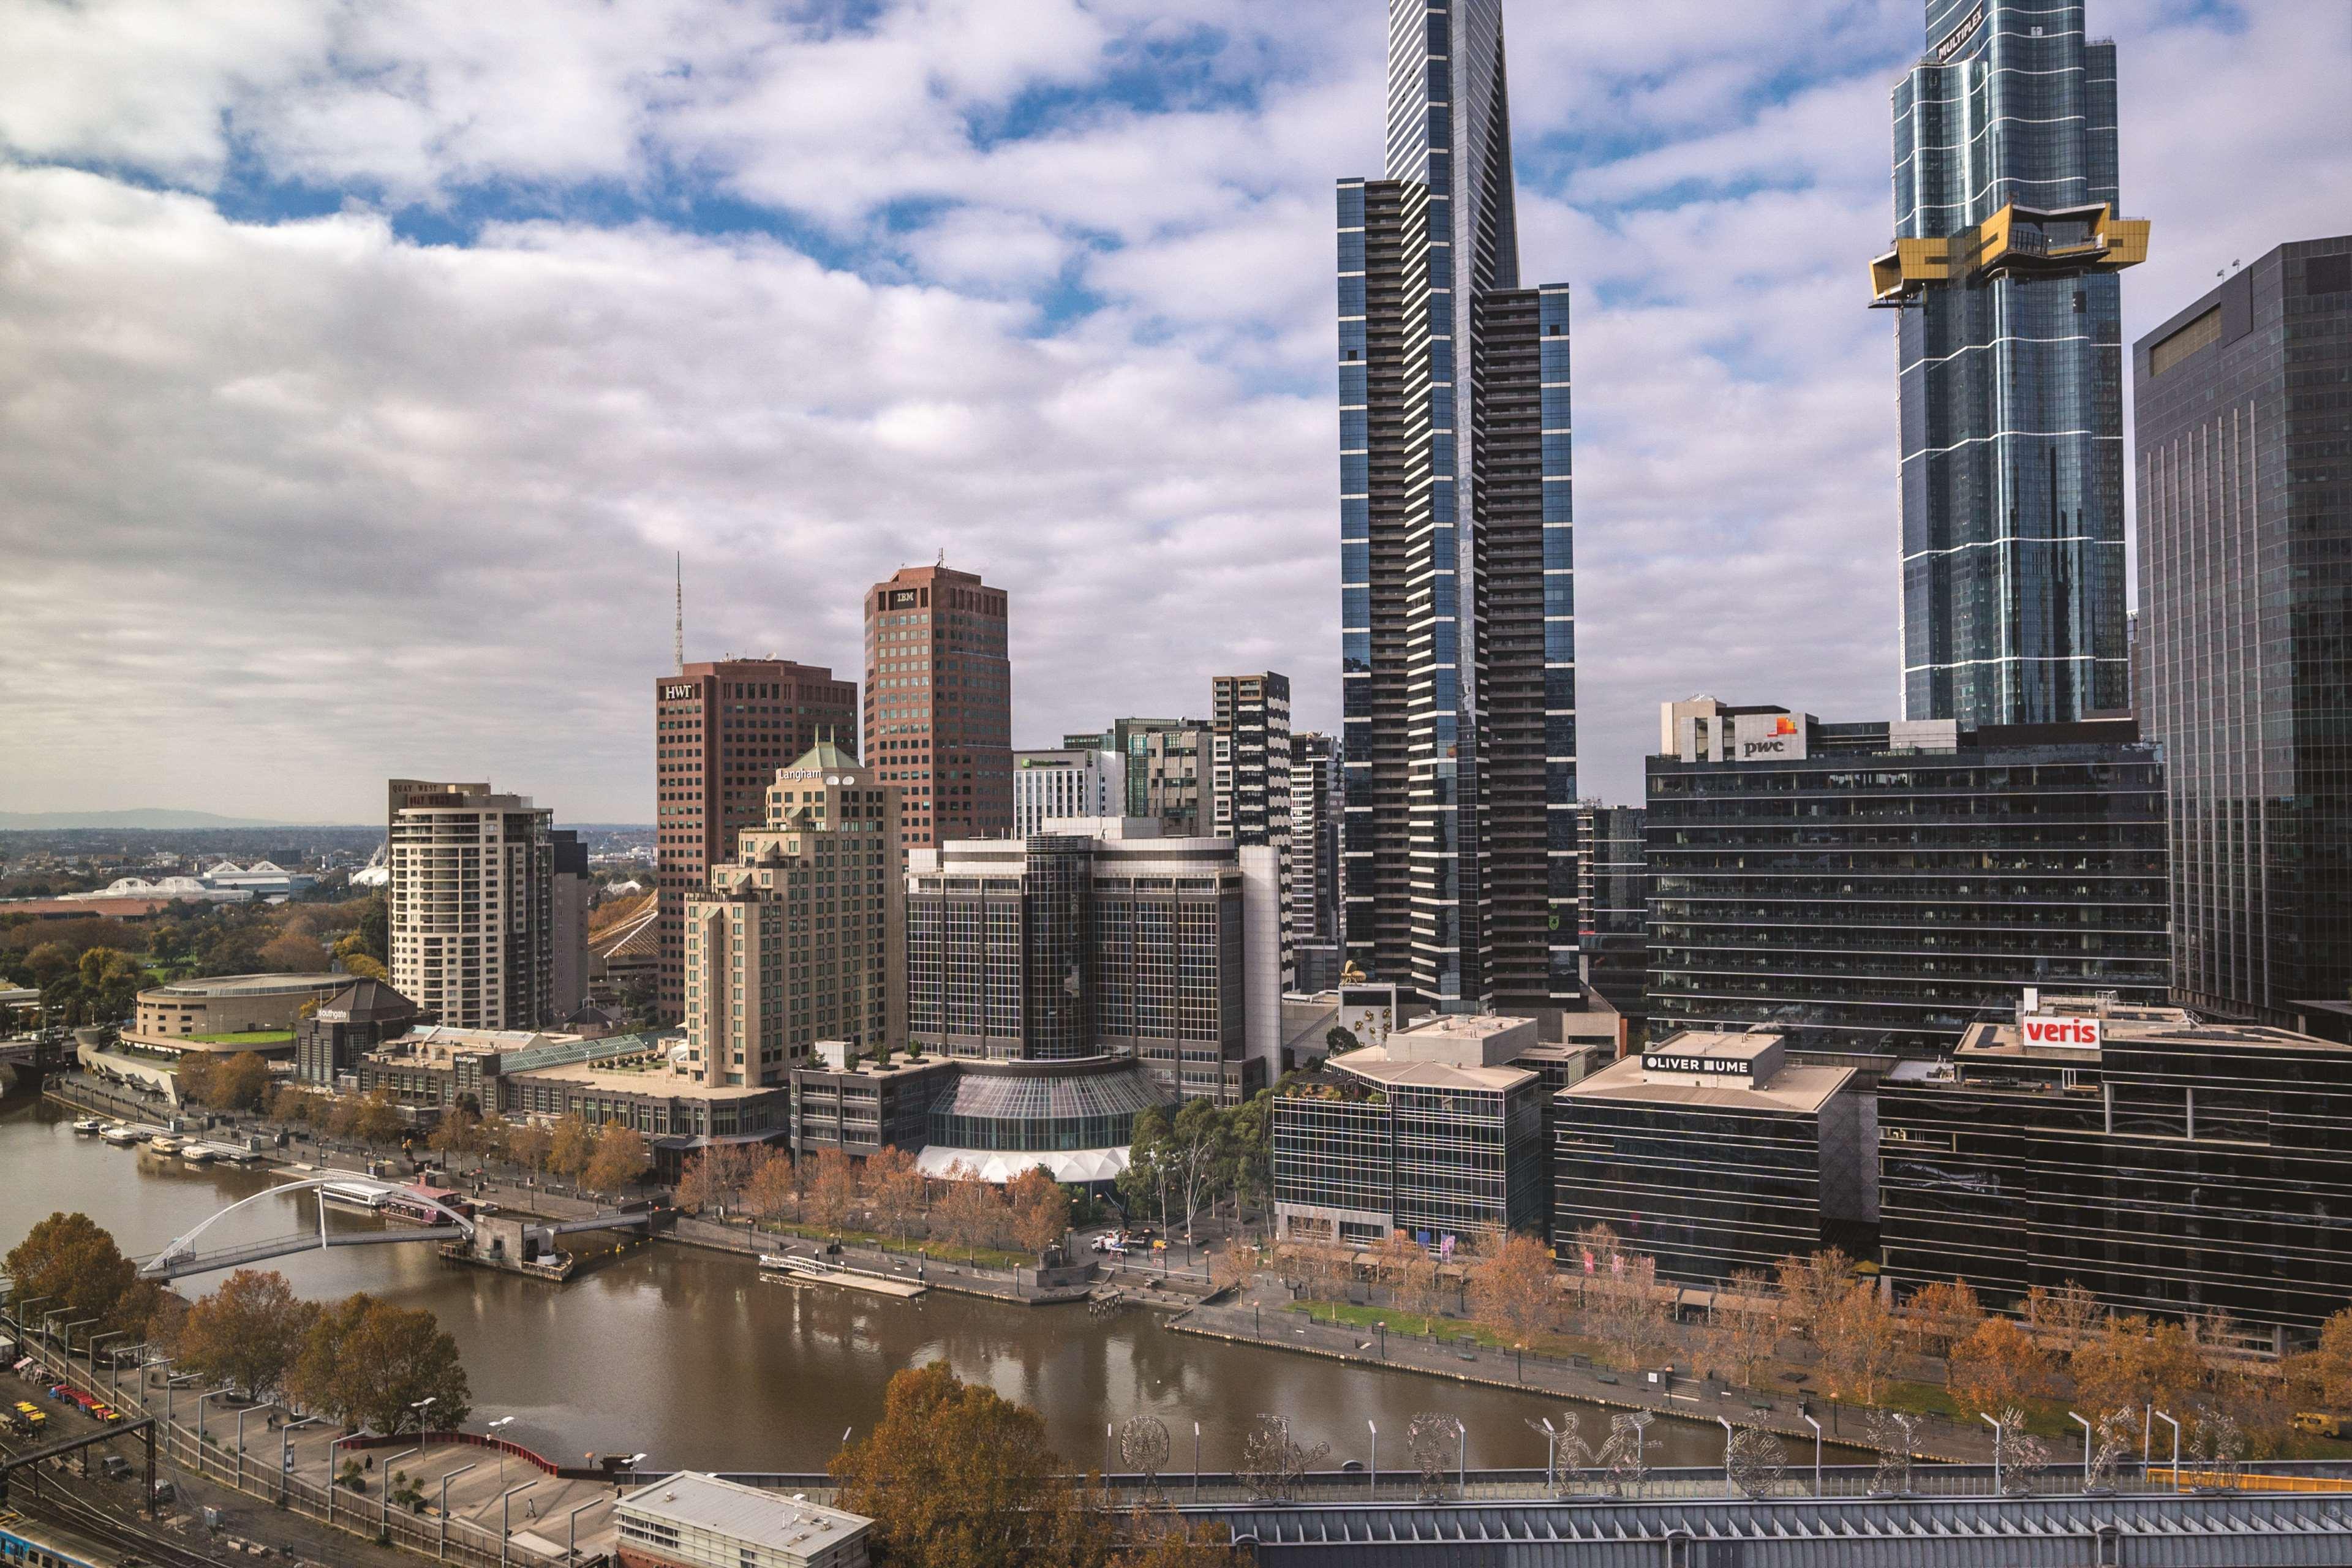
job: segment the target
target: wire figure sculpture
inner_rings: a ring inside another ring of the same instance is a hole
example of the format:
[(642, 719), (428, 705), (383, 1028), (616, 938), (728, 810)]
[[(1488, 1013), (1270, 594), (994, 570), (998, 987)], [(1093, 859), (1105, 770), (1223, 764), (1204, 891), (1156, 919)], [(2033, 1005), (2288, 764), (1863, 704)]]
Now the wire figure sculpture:
[(1160, 1473), (1169, 1458), (1171, 1445), (1169, 1431), (1160, 1420), (1148, 1414), (1132, 1416), (1122, 1425), (1118, 1435), (1118, 1452), (1126, 1470), (1143, 1477), (1143, 1493), (1147, 1502), (1158, 1500), (1161, 1495)]
[(1750, 1499), (1765, 1498), (1776, 1491), (1787, 1470), (1787, 1449), (1777, 1436), (1752, 1426), (1737, 1430), (1727, 1445), (1727, 1476), (1731, 1484)]
[(2213, 1477), (2206, 1484), (2233, 1490), (2239, 1487), (2247, 1444), (2240, 1425), (2231, 1415), (2209, 1406), (2200, 1409), (2191, 1428), (2188, 1450)]
[(1611, 1489), (1618, 1495), (1634, 1497), (1648, 1476), (1646, 1456), (1649, 1447), (1645, 1433), (1654, 1417), (1649, 1411), (1639, 1411), (1614, 1415), (1611, 1425), (1611, 1435), (1595, 1458), (1605, 1471)]
[(1406, 1447), (1419, 1472), (1422, 1500), (1434, 1500), (1443, 1496), (1445, 1476), (1464, 1438), (1464, 1428), (1455, 1415), (1429, 1410), (1413, 1415), (1406, 1433)]
[(1557, 1495), (1568, 1495), (1582, 1479), (1583, 1472), (1596, 1466), (1595, 1451), (1581, 1437), (1580, 1414), (1570, 1412), (1562, 1414), (1562, 1425), (1555, 1427), (1549, 1417), (1527, 1420), (1528, 1426), (1545, 1435), (1548, 1445), (1547, 1487)]
[(2096, 1423), (2095, 1449), (2084, 1488), (2086, 1492), (2104, 1493), (2114, 1491), (2119, 1468), (2135, 1447), (2136, 1424), (2133, 1411), (2119, 1409), (2103, 1415)]
[(1874, 1410), (1865, 1423), (1865, 1436), (1877, 1454), (1877, 1463), (1870, 1487), (1870, 1495), (1903, 1496), (1911, 1493), (1913, 1458), (1918, 1418), (1900, 1412)]
[(2021, 1407), (2010, 1406), (2001, 1412), (1996, 1426), (1996, 1465), (2001, 1475), (2001, 1490), (2004, 1495), (2032, 1495), (2050, 1458), (2046, 1443), (2025, 1429), (2025, 1415)]
[(1244, 1440), (1240, 1478), (1257, 1501), (1292, 1501), (1298, 1484), (1308, 1470), (1330, 1452), (1328, 1442), (1307, 1450), (1289, 1437), (1286, 1418), (1268, 1414), (1258, 1415)]

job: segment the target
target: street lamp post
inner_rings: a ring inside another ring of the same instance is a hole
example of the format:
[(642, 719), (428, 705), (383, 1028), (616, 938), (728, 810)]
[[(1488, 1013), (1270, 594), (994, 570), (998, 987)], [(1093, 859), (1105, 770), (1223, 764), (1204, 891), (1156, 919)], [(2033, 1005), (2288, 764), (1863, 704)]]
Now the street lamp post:
[(389, 1535), (389, 1508), (392, 1491), (392, 1466), (399, 1458), (422, 1455), (425, 1446), (421, 1440), (423, 1434), (419, 1431), (420, 1441), (416, 1447), (388, 1457), (384, 1462), (382, 1479), (380, 1483), (380, 1534)]
[(2165, 1420), (2172, 1429), (2173, 1447), (2171, 1465), (2171, 1483), (2176, 1492), (2179, 1487), (2179, 1465), (2180, 1425), (2166, 1412), (2153, 1411), (2154, 1418)]
[(1378, 1430), (1376, 1423), (1368, 1418), (1367, 1424), (1370, 1436), (1370, 1466), (1369, 1474), (1370, 1489), (1376, 1493), (1378, 1468)]
[(268, 1406), (248, 1406), (237, 1412), (236, 1429), (236, 1470), (237, 1485), (241, 1487), (243, 1464), (247, 1448), (245, 1432), (245, 1423), (248, 1416), (259, 1410), (267, 1410)]
[(1980, 1418), (1994, 1427), (1996, 1437), (1994, 1452), (1994, 1485), (1996, 1497), (2003, 1495), (2002, 1479), (2002, 1461), (2005, 1438), (2005, 1430), (2000, 1422), (1990, 1414), (1980, 1412)]
[(2091, 1422), (2080, 1415), (2069, 1410), (2069, 1417), (2082, 1426), (2084, 1432), (2084, 1444), (2083, 1467), (2084, 1485), (2087, 1489), (2091, 1479), (2092, 1466), (2092, 1450), (2094, 1429)]
[(173, 1422), (175, 1402), (175, 1391), (179, 1385), (195, 1381), (199, 1374), (194, 1373), (184, 1373), (174, 1375), (167, 1373), (165, 1383), (167, 1400), (166, 1426)]
[[(290, 1451), (290, 1436), (293, 1430), (317, 1423), (323, 1418), (317, 1415), (310, 1415), (281, 1426), (281, 1454), (279, 1499), (282, 1505), (289, 1494), (292, 1466)], [(331, 1473), (329, 1485), (331, 1489)]]
[(501, 1534), (500, 1568), (507, 1568), (511, 1500), (514, 1497), (536, 1489), (539, 1483), (528, 1483), (501, 1494)]
[(1730, 1494), (1732, 1488), (1731, 1469), (1733, 1458), (1732, 1447), (1736, 1434), (1733, 1426), (1727, 1418), (1719, 1415), (1716, 1417), (1726, 1432), (1725, 1468), (1726, 1475), (1727, 1497)]
[(1455, 1423), (1457, 1429), (1459, 1477), (1459, 1486), (1466, 1500), (1466, 1426), (1456, 1416)]
[(1197, 1501), (1201, 1489), (1201, 1425), (1196, 1419), (1192, 1423), (1194, 1444), (1194, 1481), (1193, 1491)]
[(1800, 1415), (1811, 1428), (1815, 1437), (1815, 1458), (1814, 1463), (1815, 1498), (1823, 1496), (1822, 1468), (1822, 1429), (1819, 1422), (1805, 1412), (1801, 1411)]
[(210, 1399), (230, 1394), (234, 1391), (228, 1386), (210, 1391), (199, 1396), (196, 1405), (197, 1426), (197, 1468), (200, 1475), (203, 1468), (205, 1436), (205, 1405)]
[(510, 1415), (487, 1423), (487, 1427), (498, 1446), (499, 1457), (499, 1483), (503, 1489), (505, 1451), (503, 1446), (505, 1440), (497, 1435), (506, 1426), (512, 1423), (516, 1417)]
[(581, 1513), (604, 1500), (599, 1496), (573, 1508), (567, 1513), (567, 1562), (577, 1561), (576, 1521)]
[(449, 1481), (479, 1467), (478, 1461), (446, 1473), (440, 1479), (438, 1541), (436, 1546), (436, 1557), (446, 1559), (448, 1512), (447, 1493)]
[(110, 1331), (92, 1337), (86, 1348), (91, 1369), (91, 1383), (94, 1390), (97, 1367), (96, 1355), (100, 1345), (107, 1341), (127, 1336), (124, 1331)]

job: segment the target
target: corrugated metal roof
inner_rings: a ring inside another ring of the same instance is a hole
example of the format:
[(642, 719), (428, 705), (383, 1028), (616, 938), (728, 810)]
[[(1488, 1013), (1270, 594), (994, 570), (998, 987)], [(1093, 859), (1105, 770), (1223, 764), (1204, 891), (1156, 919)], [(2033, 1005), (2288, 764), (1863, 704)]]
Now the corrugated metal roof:
[(617, 1507), (619, 1512), (680, 1527), (710, 1531), (750, 1544), (783, 1549), (803, 1555), (869, 1528), (872, 1521), (861, 1516), (699, 1472), (681, 1472), (623, 1496)]

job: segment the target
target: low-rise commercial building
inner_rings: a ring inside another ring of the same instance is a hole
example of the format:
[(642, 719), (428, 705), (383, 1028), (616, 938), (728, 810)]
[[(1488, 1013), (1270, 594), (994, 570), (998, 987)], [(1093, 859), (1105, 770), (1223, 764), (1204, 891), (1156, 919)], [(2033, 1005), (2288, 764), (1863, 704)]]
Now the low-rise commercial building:
[(1866, 1256), (1875, 1225), (1874, 1107), (1854, 1068), (1791, 1064), (1779, 1035), (1679, 1031), (1564, 1089), (1553, 1101), (1552, 1225), (1559, 1261), (1571, 1271), (1586, 1266), (1575, 1233), (1605, 1224), (1633, 1250), (1654, 1257), (1660, 1278), (1695, 1284), (1721, 1284), (1738, 1269), (1769, 1270), (1781, 1258), (1808, 1255), (1832, 1244)]
[(1124, 763), (1118, 753), (1097, 748), (1023, 750), (1013, 752), (1014, 837), (1024, 838), (1045, 829), (1045, 824), (1055, 819), (1118, 816), (1126, 815)]
[(866, 1568), (872, 1520), (814, 1503), (778, 1490), (758, 1488), (701, 1473), (681, 1472), (623, 1494), (615, 1503), (616, 1551), (624, 1568)]
[(1534, 1019), (1441, 1014), (1412, 1028), (1393, 1031), (1385, 1043), (1331, 1057), (1318, 1068), (1287, 1079), (1272, 1101), (1271, 1159), (1277, 1231), (1282, 1237), (1370, 1245), (1400, 1229), (1442, 1249), (1466, 1237), (1544, 1228), (1548, 1204), (1542, 1081), (1538, 1073), (1514, 1061), (1540, 1044)]
[(1958, 1274), (1997, 1306), (2077, 1280), (2114, 1310), (2176, 1317), (2222, 1310), (2288, 1345), (2305, 1339), (2352, 1298), (2352, 1047), (2261, 1026), (2203, 1022), (2183, 1009), (2029, 993), (2010, 1020), (1976, 1026), (1945, 1060), (1899, 1064), (1878, 1088), (1883, 1267), (1899, 1291)]
[(435, 1114), (461, 1107), (480, 1115), (515, 1109), (502, 1084), (512, 1074), (561, 1066), (650, 1058), (666, 1049), (663, 1037), (648, 1034), (591, 1037), (541, 1032), (488, 1030), (431, 1026), (393, 1039), (358, 1057), (349, 1087), (363, 1095), (382, 1091), (406, 1110)]
[(934, 1102), (953, 1092), (958, 1070), (954, 1063), (937, 1057), (916, 1058), (901, 1053), (858, 1058), (840, 1041), (820, 1041), (814, 1065), (795, 1068), (792, 1075), (792, 1147), (796, 1154), (830, 1147), (861, 1158), (892, 1146), (911, 1153), (921, 1152), (929, 1142), (930, 1116)]
[(789, 1134), (791, 1093), (789, 1084), (709, 1084), (689, 1065), (665, 1052), (613, 1060), (575, 1061), (524, 1067), (501, 1077), (502, 1103), (509, 1119), (546, 1121), (574, 1116), (594, 1126), (614, 1121), (646, 1134), (653, 1155), (656, 1181), (675, 1183), (687, 1158), (712, 1143), (781, 1143)]
[(362, 1055), (412, 1031), (418, 1018), (417, 1007), (383, 981), (362, 979), (348, 983), (295, 1024), (296, 1078), (301, 1082), (320, 1089), (334, 1089), (344, 1074), (354, 1072)]

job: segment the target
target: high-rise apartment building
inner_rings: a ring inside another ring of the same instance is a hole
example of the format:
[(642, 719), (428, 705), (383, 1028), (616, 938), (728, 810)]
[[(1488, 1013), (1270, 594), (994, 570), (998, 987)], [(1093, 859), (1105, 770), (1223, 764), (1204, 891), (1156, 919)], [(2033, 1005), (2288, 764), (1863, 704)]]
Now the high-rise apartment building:
[(733, 858), (710, 868), (709, 888), (686, 901), (684, 1006), (689, 1068), (699, 1082), (716, 1086), (782, 1084), (821, 1039), (881, 1051), (903, 1042), (905, 984), (904, 850), (899, 841), (899, 792), (828, 740), (773, 773), (766, 795), (767, 823), (741, 833)]
[(1338, 738), (1311, 731), (1292, 736), (1290, 770), (1292, 854), (1290, 925), (1295, 945), (1336, 945), (1339, 929), (1339, 807), (1342, 784)]
[(1872, 263), (1873, 304), (1898, 310), (1905, 711), (1909, 720), (1955, 719), (1967, 727), (2071, 721), (2127, 703), (2119, 269), (2146, 258), (2149, 225), (2119, 217), (2116, 46), (2088, 37), (2083, 0), (1926, 0), (1926, 53), (1893, 89), (1895, 244)]
[(1347, 951), (1368, 975), (1402, 984), (1440, 1008), (1539, 1007), (1577, 1000), (1574, 687), (1568, 289), (1519, 287), (1500, 0), (1391, 0), (1387, 178), (1339, 183), (1338, 247)]
[(1124, 763), (1118, 752), (1090, 747), (1019, 751), (1013, 753), (1014, 837), (1024, 837), (1040, 831), (1044, 824), (1055, 819), (1116, 817), (1125, 815), (1126, 790)]
[(2352, 378), (2352, 235), (2280, 246), (2236, 272), (2135, 345), (2135, 395), (2140, 588), (2141, 722), (2166, 751), (2171, 817), (2175, 988), (2184, 1005), (2341, 1039), (2352, 1037), (2352, 488), (2344, 461), (2352, 401), (2342, 389)]
[(858, 724), (856, 683), (835, 679), (829, 669), (771, 658), (691, 663), (655, 683), (660, 964), (658, 999), (662, 1018), (676, 1021), (683, 995), (682, 942), (684, 900), (707, 888), (709, 867), (733, 857), (740, 830), (765, 824), (767, 794), (774, 773), (823, 738), (849, 741)]
[(1645, 860), (1650, 884), (1648, 1031), (1772, 1029), (1795, 1051), (1921, 1057), (1950, 1050), (1969, 1026), (2011, 1010), (2021, 986), (2111, 992), (2131, 1003), (2162, 1003), (2170, 973), (2163, 761), (2129, 720), (1963, 730), (1951, 720), (1831, 724), (1774, 706), (1737, 707), (1701, 699), (1663, 705), (1661, 754), (1648, 759)]
[(574, 830), (556, 830), (551, 835), (551, 1021), (563, 1022), (588, 1005), (590, 985), (587, 931), (595, 888), (589, 871), (588, 850)]
[(1296, 967), (1287, 920), (1293, 873), (1290, 692), (1288, 678), (1273, 672), (1213, 678), (1211, 735), (1211, 836), (1232, 838), (1238, 847), (1265, 847), (1273, 851), (1275, 918), (1282, 923), (1280, 944), (1281, 986), (1286, 991), (1296, 984)]
[(901, 840), (908, 847), (933, 846), (948, 838), (1007, 835), (1014, 831), (1007, 595), (977, 576), (940, 565), (901, 569), (868, 592), (865, 600), (866, 755), (883, 780), (902, 791)]
[(1645, 847), (1645, 812), (1641, 806), (1607, 806), (1594, 800), (1580, 806), (1578, 818), (1582, 954), (1588, 984), (1638, 1030), (1647, 1023), (1648, 932), (1647, 928), (1649, 883)]
[(497, 1029), (532, 1028), (550, 1020), (555, 1005), (552, 813), (519, 795), (495, 794), (488, 783), (444, 783), (400, 779), (388, 784), (387, 969), (394, 990), (446, 1026)]

